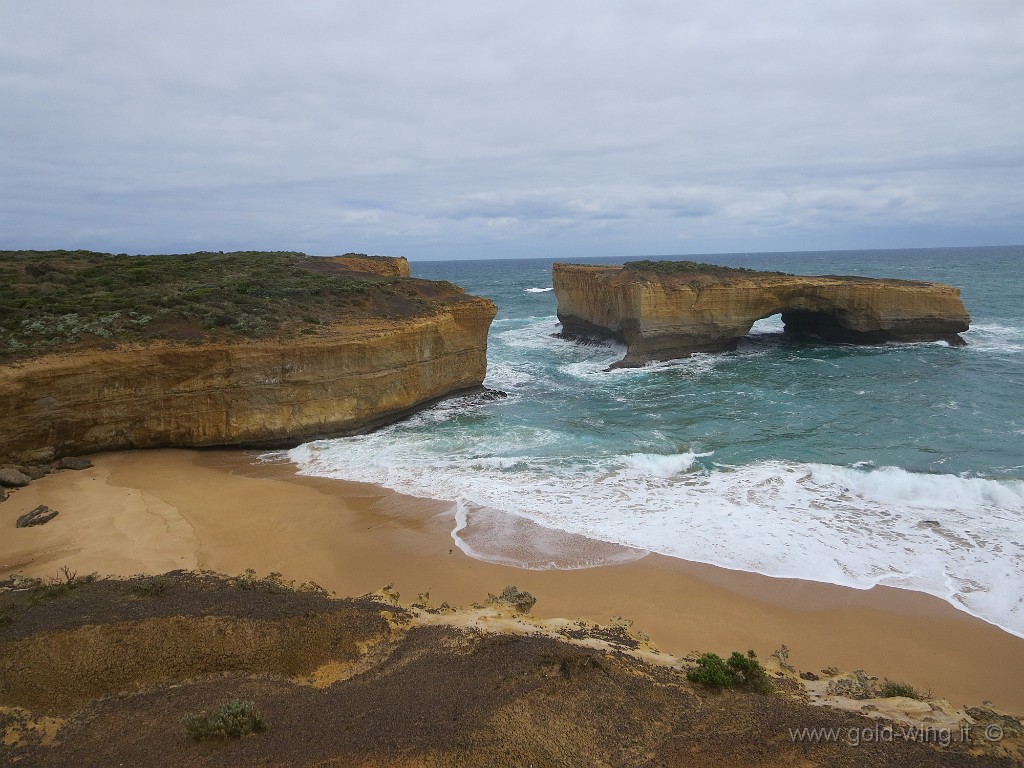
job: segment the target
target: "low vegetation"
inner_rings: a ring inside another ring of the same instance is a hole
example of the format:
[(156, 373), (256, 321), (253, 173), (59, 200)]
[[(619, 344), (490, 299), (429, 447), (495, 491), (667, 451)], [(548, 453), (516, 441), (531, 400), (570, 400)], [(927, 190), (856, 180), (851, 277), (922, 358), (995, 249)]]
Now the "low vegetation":
[(163, 577), (158, 576), (144, 579), (133, 583), (126, 590), (128, 593), (137, 597), (158, 597), (164, 594), (167, 590), (170, 584), (169, 580)]
[(113, 342), (158, 339), (189, 341), (232, 338), (261, 338), (280, 334), (317, 333), (317, 327), (340, 315), (412, 315), (430, 312), (430, 303), (421, 299), (414, 281), (350, 271), (342, 266), (297, 252), (247, 252), (133, 256), (80, 251), (0, 251), (0, 359), (42, 354), (61, 347), (110, 346)]
[(297, 585), (294, 580), (286, 580), (280, 572), (272, 572), (264, 577), (259, 577), (254, 569), (248, 568), (242, 574), (227, 578), (227, 582), (233, 587), (241, 590), (265, 592), (275, 594), (281, 594), (289, 592), (313, 592), (323, 594), (328, 594), (326, 590), (315, 582), (307, 581)]
[(754, 650), (749, 650), (746, 656), (735, 650), (726, 661), (714, 653), (706, 653), (697, 660), (697, 666), (687, 672), (687, 679), (715, 689), (734, 688), (766, 694), (772, 692), (773, 686), (764, 669), (757, 659)]
[(248, 590), (255, 590), (273, 593), (282, 593), (293, 590), (293, 582), (285, 582), (281, 574), (277, 572), (273, 572), (264, 577), (258, 577), (254, 569), (247, 569), (244, 573), (230, 578), (229, 583), (237, 589)]
[(262, 714), (251, 701), (243, 701), (235, 699), (225, 703), (213, 712), (201, 712), (184, 716), (181, 721), (187, 734), (195, 741), (236, 738), (266, 730), (266, 723)]
[(96, 582), (99, 574), (93, 573), (78, 577), (77, 571), (72, 571), (66, 566), (62, 566), (57, 576), (46, 580), (40, 579), (31, 580), (35, 582), (32, 594), (32, 602), (37, 604), (65, 597), (81, 587)]
[(903, 697), (919, 700), (925, 698), (925, 694), (918, 690), (909, 683), (885, 679), (881, 686), (879, 695), (884, 698)]
[(724, 277), (738, 277), (752, 275), (782, 275), (787, 273), (756, 270), (748, 268), (723, 266), (698, 262), (686, 261), (638, 260), (624, 263), (623, 268), (628, 271), (653, 274), (661, 276)]

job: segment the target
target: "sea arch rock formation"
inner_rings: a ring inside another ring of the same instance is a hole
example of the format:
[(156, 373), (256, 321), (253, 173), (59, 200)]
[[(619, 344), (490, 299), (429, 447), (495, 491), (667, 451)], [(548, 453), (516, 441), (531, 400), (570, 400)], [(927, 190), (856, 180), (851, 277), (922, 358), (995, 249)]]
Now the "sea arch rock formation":
[(620, 266), (554, 264), (553, 279), (563, 337), (579, 339), (617, 339), (627, 345), (627, 356), (613, 367), (634, 367), (656, 360), (681, 358), (697, 352), (732, 351), (756, 320), (781, 313), (787, 333), (813, 334), (828, 342), (866, 344), (943, 340), (956, 346), (965, 343), (959, 334), (969, 328), (970, 317), (955, 287), (940, 283), (844, 276), (799, 276), (684, 262), (635, 262)]

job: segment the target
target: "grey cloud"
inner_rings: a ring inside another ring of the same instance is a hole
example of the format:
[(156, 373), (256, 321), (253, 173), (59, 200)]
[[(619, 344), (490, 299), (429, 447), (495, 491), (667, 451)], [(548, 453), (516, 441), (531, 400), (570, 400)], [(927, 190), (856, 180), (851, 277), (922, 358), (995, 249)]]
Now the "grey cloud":
[(452, 219), (493, 219), (546, 220), (576, 219), (589, 220), (622, 219), (627, 217), (624, 211), (596, 200), (574, 197), (570, 194), (564, 195), (552, 194), (544, 195), (514, 194), (481, 194), (465, 197), (439, 205), (436, 215)]
[(109, 0), (73, 3), (6, 3), (0, 35), (0, 142), (0, 223), (7, 245), (167, 250), (183, 247), (301, 247), (318, 252), (354, 249), (433, 256), (557, 249), (567, 255), (610, 248), (629, 253), (878, 245), (943, 244), (946, 237), (980, 243), (1024, 240), (1021, 184), (1024, 60), (1019, 38), (1024, 9), (1016, 0), (984, 2), (755, 3), (751, 1), (520, 4), (306, 2), (289, 7), (273, 2), (143, 4)]

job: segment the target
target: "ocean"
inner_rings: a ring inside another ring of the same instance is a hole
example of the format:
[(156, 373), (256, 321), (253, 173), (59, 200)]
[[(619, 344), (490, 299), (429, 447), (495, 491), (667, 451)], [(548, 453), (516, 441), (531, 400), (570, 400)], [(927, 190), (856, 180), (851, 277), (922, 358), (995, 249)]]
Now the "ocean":
[[(455, 399), (369, 435), (308, 443), (288, 453), (304, 474), (375, 483), (404, 493), (451, 501), (452, 539), (468, 555), (525, 568), (584, 568), (643, 557), (647, 552), (744, 571), (866, 588), (879, 584), (925, 592), (1024, 638), (1024, 264), (1024, 246), (1005, 247), (703, 255), (672, 257), (801, 274), (842, 274), (940, 281), (958, 286), (973, 320), (963, 348), (940, 343), (832, 346), (785, 337), (779, 316), (759, 320), (734, 353), (696, 356), (637, 369), (605, 370), (625, 353), (617, 344), (585, 346), (558, 339), (550, 259), (413, 262), (414, 276), (450, 280), (496, 302), (500, 311), (490, 331), (487, 386), (508, 393), (507, 399)], [(620, 264), (622, 259), (577, 260), (586, 263)]]

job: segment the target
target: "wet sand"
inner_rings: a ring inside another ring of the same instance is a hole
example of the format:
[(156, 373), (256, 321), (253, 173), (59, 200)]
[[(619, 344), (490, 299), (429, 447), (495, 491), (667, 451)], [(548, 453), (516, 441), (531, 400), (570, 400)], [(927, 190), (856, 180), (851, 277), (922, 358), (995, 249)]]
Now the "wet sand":
[[(539, 597), (533, 613), (542, 618), (578, 618), (605, 623), (615, 616), (627, 617), (663, 651), (677, 656), (710, 649), (720, 653), (753, 648), (764, 658), (784, 643), (790, 650), (790, 662), (799, 669), (817, 672), (828, 665), (909, 682), (961, 705), (992, 701), (997, 708), (1024, 713), (1024, 641), (927, 595), (882, 587), (863, 591), (805, 581), (769, 578), (651, 555), (631, 562), (580, 570), (529, 571), (467, 557), (450, 536), (455, 523), (451, 504), (404, 496), (370, 485), (296, 476), (290, 463), (257, 464), (253, 453), (162, 450), (98, 455), (93, 469), (50, 475), (13, 494), (0, 508), (0, 575), (55, 576), (63, 565), (80, 574), (126, 575), (202, 568), (235, 575), (251, 567), (261, 576), (275, 571), (299, 582), (311, 580), (341, 595), (361, 595), (391, 583), (407, 602), (428, 591), (431, 603), (468, 606), (513, 583)], [(15, 518), (42, 503), (62, 513), (44, 527), (15, 529)]]

